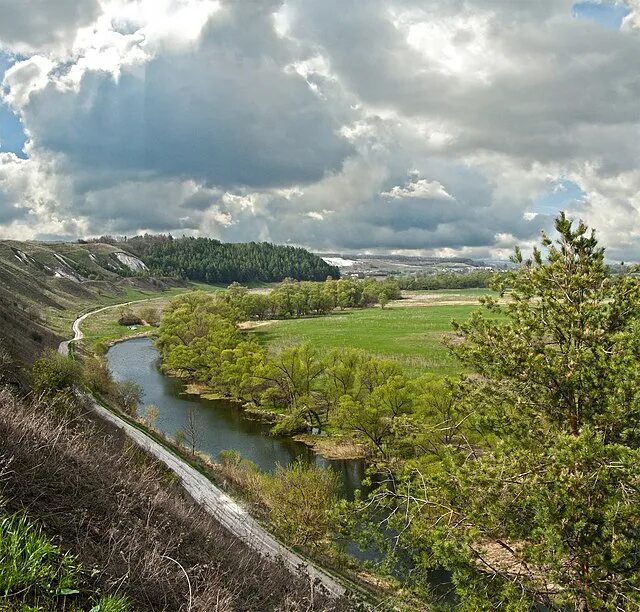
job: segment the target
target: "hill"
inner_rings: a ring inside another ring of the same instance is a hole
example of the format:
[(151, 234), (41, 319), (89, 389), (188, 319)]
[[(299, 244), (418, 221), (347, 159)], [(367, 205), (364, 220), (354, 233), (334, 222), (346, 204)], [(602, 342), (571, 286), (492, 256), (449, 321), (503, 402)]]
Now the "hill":
[(68, 330), (74, 316), (91, 305), (131, 299), (181, 284), (172, 279), (151, 277), (144, 262), (130, 252), (108, 244), (93, 243), (89, 244), (0, 241), (0, 343), (16, 358), (28, 362), (45, 348), (56, 346)]
[(55, 347), (68, 332), (73, 319), (84, 310), (97, 305), (140, 299), (171, 287), (184, 286), (186, 279), (208, 283), (255, 282), (274, 282), (289, 277), (301, 280), (324, 280), (329, 276), (339, 278), (339, 270), (304, 249), (265, 243), (225, 243), (205, 238), (179, 238), (145, 235), (123, 240), (107, 237), (94, 241), (64, 242), (0, 241), (0, 346), (22, 362), (29, 362), (45, 348)]
[[(4, 466), (0, 473), (3, 494), (0, 509), (4, 516), (22, 517), (67, 555), (67, 565), (79, 566), (77, 581), (63, 583), (56, 591), (58, 575), (46, 572), (54, 555), (50, 546), (40, 559), (32, 541), (24, 554), (10, 543), (17, 538), (7, 527), (6, 517), (0, 525), (0, 569), (3, 573), (2, 610), (107, 610), (125, 612), (136, 610), (189, 610), (193, 612), (271, 610), (340, 611), (350, 609), (346, 603), (334, 602), (312, 587), (304, 575), (292, 575), (280, 561), (262, 557), (210, 516), (184, 492), (176, 478), (148, 454), (132, 447), (119, 430), (94, 417), (80, 404), (63, 415), (52, 408), (52, 398), (31, 397), (32, 403), (15, 397), (9, 390), (0, 388), (0, 457)], [(125, 597), (128, 605), (92, 607), (87, 600), (92, 593)]]
[(174, 238), (170, 235), (148, 235), (119, 240), (109, 237), (99, 239), (116, 247), (123, 246), (130, 252), (138, 256), (153, 273), (209, 283), (256, 282), (278, 282), (287, 279), (324, 281), (328, 276), (339, 278), (340, 272), (337, 266), (331, 265), (318, 256), (302, 248), (268, 243), (222, 243), (213, 239), (188, 237)]
[(321, 253), (320, 257), (327, 262), (338, 267), (342, 273), (352, 275), (376, 276), (411, 275), (429, 275), (441, 273), (454, 273), (461, 274), (473, 272), (480, 270), (495, 270), (503, 268), (504, 264), (488, 264), (484, 262), (468, 258), (456, 257), (411, 256), (394, 254), (360, 254), (338, 253)]

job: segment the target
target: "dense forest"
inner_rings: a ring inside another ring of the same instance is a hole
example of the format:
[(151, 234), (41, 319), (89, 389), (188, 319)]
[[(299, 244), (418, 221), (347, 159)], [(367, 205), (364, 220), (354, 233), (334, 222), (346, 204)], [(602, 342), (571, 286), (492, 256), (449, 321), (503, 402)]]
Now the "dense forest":
[(339, 269), (328, 264), (319, 257), (302, 248), (264, 243), (222, 243), (215, 239), (189, 237), (175, 238), (170, 235), (145, 235), (118, 241), (111, 237), (100, 237), (100, 241), (124, 246), (127, 250), (141, 258), (153, 273), (209, 283), (254, 282), (276, 282), (289, 278), (300, 280), (324, 280), (329, 276), (339, 279)]

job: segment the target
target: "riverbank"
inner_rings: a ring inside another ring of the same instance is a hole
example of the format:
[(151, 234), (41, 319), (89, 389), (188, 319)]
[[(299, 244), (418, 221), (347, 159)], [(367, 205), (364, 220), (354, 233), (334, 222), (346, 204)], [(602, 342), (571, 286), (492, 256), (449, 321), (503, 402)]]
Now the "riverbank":
[[(289, 435), (281, 435), (277, 437), (287, 438), (305, 445), (311, 449), (314, 453), (328, 460), (359, 460), (366, 459), (368, 455), (366, 445), (356, 442), (352, 438), (342, 435), (299, 434)], [(164, 375), (183, 382), (185, 394), (211, 401), (224, 401), (232, 404), (249, 418), (270, 425), (276, 424), (283, 418), (282, 414), (276, 411), (256, 406), (250, 403), (245, 403), (238, 399), (213, 392), (204, 383), (192, 382), (175, 372), (163, 371)]]
[[(328, 460), (359, 460), (366, 459), (368, 455), (366, 446), (355, 441), (351, 438), (343, 435), (300, 434), (289, 435), (282, 435), (278, 437), (287, 438), (299, 442), (307, 446), (316, 454)], [(219, 393), (213, 392), (204, 384), (193, 382), (184, 382), (185, 380), (174, 372), (164, 372), (165, 376), (170, 376), (184, 383), (184, 393), (204, 399), (213, 401), (220, 400), (230, 402), (236, 405), (237, 409), (251, 418), (270, 425), (276, 424), (284, 417), (279, 412), (244, 403), (237, 399), (220, 395)]]
[[(339, 459), (327, 460), (314, 454), (308, 446), (289, 438), (271, 436), (267, 425), (263, 422), (249, 419), (237, 405), (219, 400), (207, 400), (200, 395), (186, 394), (181, 379), (165, 377), (158, 368), (159, 354), (148, 338), (141, 338), (115, 344), (107, 356), (109, 368), (117, 381), (132, 377), (145, 391), (145, 400), (158, 407), (158, 417), (151, 431), (146, 423), (126, 419), (134, 425), (149, 431), (160, 441), (165, 440), (168, 445), (175, 448), (174, 437), (177, 430), (186, 427), (189, 413), (194, 415), (193, 422), (197, 431), (197, 451), (191, 461), (234, 497), (243, 499), (243, 491), (235, 487), (228, 475), (220, 470), (221, 462), (217, 460), (223, 451), (236, 451), (239, 456), (252, 462), (264, 473), (273, 473), (281, 466), (287, 466), (300, 459), (309, 464), (332, 468), (341, 481), (341, 497), (350, 501), (361, 487), (365, 472), (363, 461)], [(348, 563), (341, 557), (323, 557), (318, 560), (324, 568), (326, 564), (334, 571), (342, 573), (349, 569), (347, 575), (361, 585), (379, 592), (386, 587), (386, 596), (391, 595), (396, 587), (389, 587), (389, 583), (379, 577), (374, 580), (371, 573), (363, 570), (359, 563), (373, 560), (369, 551), (360, 551), (354, 542), (347, 546), (347, 553), (356, 560)], [(178, 452), (185, 457), (191, 457), (190, 450), (183, 446)]]

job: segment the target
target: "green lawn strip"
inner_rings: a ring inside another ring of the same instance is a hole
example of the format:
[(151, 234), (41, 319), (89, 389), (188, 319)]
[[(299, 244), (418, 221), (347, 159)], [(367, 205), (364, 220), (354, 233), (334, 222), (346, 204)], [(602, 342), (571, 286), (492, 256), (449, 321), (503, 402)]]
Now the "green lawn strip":
[(172, 298), (194, 289), (209, 292), (221, 291), (227, 287), (220, 285), (210, 285), (203, 283), (192, 283), (186, 287), (174, 287), (157, 291), (149, 291), (131, 288), (115, 294), (99, 294), (96, 299), (79, 301), (71, 308), (60, 310), (53, 308), (45, 308), (45, 316), (51, 329), (63, 335), (68, 335), (74, 320), (83, 314), (101, 307), (122, 304), (134, 301), (148, 300), (156, 298)]
[[(139, 311), (150, 306), (161, 308), (172, 299), (187, 292), (194, 290), (209, 292), (217, 292), (226, 288), (219, 285), (209, 285), (202, 283), (193, 283), (188, 287), (184, 287), (167, 289), (161, 292), (143, 292), (138, 290), (130, 292), (126, 295), (121, 295), (108, 303), (98, 304), (94, 303), (88, 306), (78, 313), (71, 313), (67, 317), (65, 334), (68, 335), (74, 320), (80, 315), (104, 306), (114, 306), (106, 310), (95, 314), (83, 321), (82, 328), (84, 336), (83, 340), (93, 350), (99, 350), (109, 342), (142, 332), (152, 332), (153, 328), (142, 326), (136, 326), (136, 329), (118, 324), (119, 312), (118, 306), (129, 308), (135, 312)], [(127, 306), (127, 302), (136, 302)]]

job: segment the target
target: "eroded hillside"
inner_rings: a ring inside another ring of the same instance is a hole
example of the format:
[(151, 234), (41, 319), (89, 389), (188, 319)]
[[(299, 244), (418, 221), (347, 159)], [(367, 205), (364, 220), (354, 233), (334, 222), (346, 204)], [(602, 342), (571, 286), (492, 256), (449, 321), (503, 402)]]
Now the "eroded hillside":
[(91, 305), (112, 301), (119, 297), (121, 302), (139, 291), (156, 291), (182, 283), (166, 278), (160, 279), (149, 276), (146, 265), (137, 257), (116, 246), (105, 244), (56, 243), (0, 241), (0, 341), (13, 356), (28, 362), (45, 348), (56, 346), (67, 331), (69, 319)]

